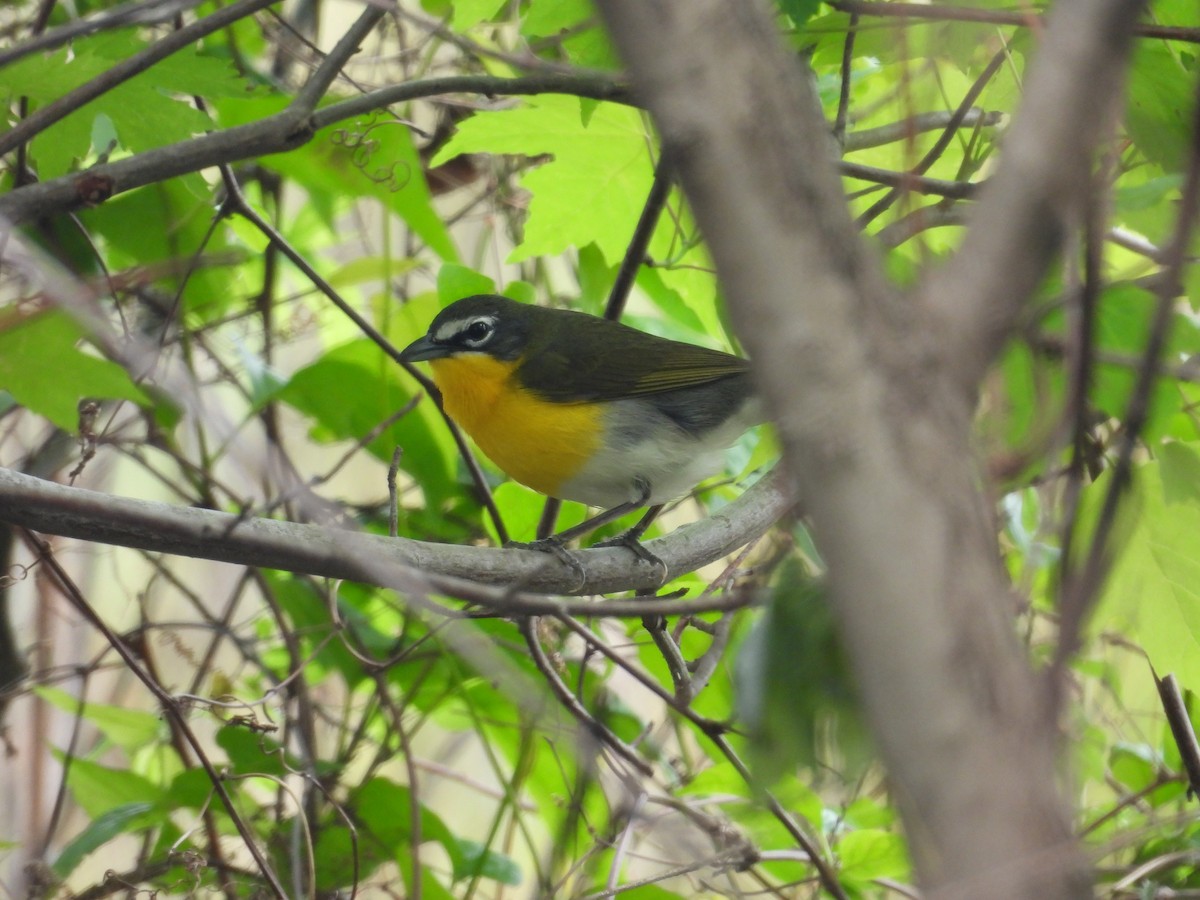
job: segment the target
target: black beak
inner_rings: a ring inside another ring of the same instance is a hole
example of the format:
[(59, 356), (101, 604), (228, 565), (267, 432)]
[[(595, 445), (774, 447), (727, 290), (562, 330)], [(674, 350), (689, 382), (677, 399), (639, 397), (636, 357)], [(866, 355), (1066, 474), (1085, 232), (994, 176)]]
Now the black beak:
[(434, 342), (429, 336), (425, 335), (408, 345), (401, 353), (399, 358), (403, 362), (413, 363), (448, 356), (452, 351), (449, 347)]

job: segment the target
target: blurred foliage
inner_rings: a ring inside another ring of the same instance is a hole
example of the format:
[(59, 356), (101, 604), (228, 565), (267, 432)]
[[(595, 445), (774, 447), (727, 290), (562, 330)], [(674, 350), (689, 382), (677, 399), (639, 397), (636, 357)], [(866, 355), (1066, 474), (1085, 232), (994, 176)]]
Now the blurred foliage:
[[(389, 590), (65, 544), (87, 599), (125, 636), (156, 680), (187, 706), (189, 732), (133, 681), (107, 645), (67, 639), (53, 592), (15, 567), (8, 614), (24, 617), (17, 641), (34, 650), (32, 678), (9, 691), (11, 771), (29, 822), (4, 835), (8, 885), (31, 859), (45, 864), (29, 895), (99, 896), (108, 878), (164, 896), (267, 890), (243, 843), (248, 833), (294, 896), (487, 897), (621, 897), (817, 896), (816, 851), (848, 897), (886, 896), (913, 877), (892, 796), (863, 728), (809, 534), (796, 525), (731, 563), (663, 586), (692, 596), (743, 591), (765, 609), (643, 621), (541, 619), (532, 635), (549, 662), (540, 666), (519, 624), (496, 618), (438, 620)], [(155, 348), (145, 367), (123, 368), (70, 317), (7, 274), (0, 321), (0, 463), (46, 475), (83, 465), (79, 484), (172, 502), (387, 532), (386, 464), (401, 447), (398, 530), (404, 538), (461, 543), (494, 541), (495, 529), (433, 402), (251, 223), (232, 211), (212, 169), (120, 194), (98, 207), (31, 226), (26, 235), (72, 276), (116, 332)], [(414, 339), (442, 305), (476, 290), (600, 311), (649, 190), (658, 151), (647, 115), (632, 107), (562, 95), (496, 96), (432, 96), (326, 129), (301, 149), (233, 166), (247, 203), (395, 347)], [(1053, 656), (1070, 473), (1082, 471), (1074, 522), (1077, 553), (1099, 517), (1157, 301), (1153, 281), (1175, 227), (1198, 63), (1194, 41), (1138, 39), (1121, 127), (1103, 149), (1095, 203), (1110, 210), (1093, 313), (1095, 359), (1077, 418), (1069, 359), (1078, 339), (1081, 263), (1072, 257), (1050, 276), (983, 392), (978, 431), (1005, 564), (1026, 604), (1017, 624), (1035, 662)], [(1200, 828), (1146, 663), (1200, 686), (1200, 429), (1197, 421), (1200, 267), (1189, 265), (1116, 531), (1120, 550), (1073, 669), (1067, 749), (1079, 826), (1100, 865), (1099, 893), (1117, 898), (1200, 891)], [(996, 122), (961, 128), (925, 175), (980, 183), (992, 170), (1038, 36), (1022, 25), (862, 15), (847, 59), (849, 15), (817, 0), (778, 0), (780, 37), (809, 59), (830, 122), (836, 118), (846, 62), (850, 133), (952, 111), (998, 53), (1004, 58), (975, 103)], [(142, 73), (37, 135), (22, 159), (41, 180), (278, 113), (316, 62), (306, 40), (330, 47), (346, 27), (341, 7), (320, 3), (238, 22)], [(368, 42), (336, 94), (445, 75), (575, 66), (604, 78), (619, 65), (588, 0), (429, 0), (409, 6)], [(655, 229), (626, 320), (648, 331), (733, 348), (708, 253), (677, 190)], [(953, 252), (963, 233), (964, 202), (846, 177), (846, 196), (897, 282), (908, 284)], [(162, 35), (166, 26), (102, 32), (0, 68), (7, 124), (97, 76)], [(730, 453), (729, 477), (705, 485), (661, 527), (721, 509), (773, 453), (767, 435), (750, 435)], [(941, 126), (847, 153), (847, 161), (905, 173), (940, 139)], [(531, 537), (543, 504), (482, 461), (511, 534)], [(1200, 28), (1195, 0), (1151, 0), (1149, 21)], [(12, 2), (3, 14), (8, 39), (26, 40), (41, 3)], [(110, 7), (112, 3), (49, 4), (49, 28)], [(592, 718), (581, 726), (546, 685), (555, 678)], [(185, 373), (199, 402), (161, 385), (165, 371)], [(567, 503), (558, 524), (580, 521), (585, 510)], [(974, 11), (1006, 11), (1011, 4), (977, 0)], [(1082, 469), (1071, 465), (1073, 445), (1088, 450)], [(252, 463), (269, 446), (272, 466)]]

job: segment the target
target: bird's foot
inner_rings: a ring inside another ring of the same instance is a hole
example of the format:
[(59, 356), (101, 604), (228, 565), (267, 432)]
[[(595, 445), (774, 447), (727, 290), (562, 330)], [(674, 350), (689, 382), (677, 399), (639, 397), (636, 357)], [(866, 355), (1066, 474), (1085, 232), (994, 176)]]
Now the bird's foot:
[(640, 533), (635, 527), (616, 536), (597, 542), (591, 546), (595, 548), (612, 547), (623, 547), (627, 549), (640, 559), (661, 571), (660, 586), (668, 580), (669, 570), (665, 562), (646, 548), (639, 540)]
[(505, 548), (518, 549), (527, 549), (552, 554), (575, 573), (579, 579), (575, 592), (582, 591), (586, 584), (587, 574), (583, 566), (566, 548), (561, 540), (556, 535), (528, 542), (509, 541), (504, 544)]

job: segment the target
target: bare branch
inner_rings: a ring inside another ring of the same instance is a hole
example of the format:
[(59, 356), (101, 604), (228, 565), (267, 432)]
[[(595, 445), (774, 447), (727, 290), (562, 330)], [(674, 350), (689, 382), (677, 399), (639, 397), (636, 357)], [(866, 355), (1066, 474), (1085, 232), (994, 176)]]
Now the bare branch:
[[(876, 0), (830, 0), (829, 5), (840, 11), (861, 16), (884, 17), (911, 20), (973, 22), (1034, 28), (1044, 25), (1045, 17), (1038, 12), (1022, 10), (1014, 11), (938, 4)], [(1138, 36), (1200, 44), (1200, 28), (1194, 27), (1165, 25), (1154, 23), (1134, 23), (1130, 33)]]
[(996, 126), (1005, 118), (1001, 113), (971, 108), (960, 116), (959, 111), (947, 110), (923, 113), (889, 124), (846, 133), (842, 148), (847, 152), (862, 150), (906, 139), (913, 135), (931, 131), (944, 130), (956, 123), (956, 127), (968, 129)]
[[(525, 550), (435, 544), (266, 519), (245, 518), (226, 513), (119, 497), (57, 484), (0, 468), (0, 521), (51, 534), (166, 553), (393, 586), (422, 593), (437, 592), (468, 598), (503, 611), (569, 612), (556, 605), (524, 609), (506, 602), (507, 591), (483, 589), (481, 585), (502, 585), (537, 593), (570, 593), (579, 588), (579, 575), (552, 555)], [(715, 515), (645, 544), (647, 549), (665, 563), (672, 578), (715, 561), (765, 532), (793, 503), (778, 477), (764, 478)], [(648, 564), (631, 565), (630, 553), (622, 548), (603, 548), (575, 553), (587, 577), (585, 593), (656, 589), (662, 576), (659, 567)], [(625, 614), (641, 616), (652, 611), (642, 605)]]
[[(308, 143), (318, 129), (393, 103), (457, 93), (477, 93), (490, 96), (559, 93), (628, 103), (628, 91), (617, 81), (587, 77), (543, 74), (509, 79), (490, 76), (449, 76), (395, 85), (325, 107), (311, 115), (295, 106), (256, 122), (206, 134), (190, 140), (144, 152), (110, 163), (17, 189), (0, 198), (0, 217), (17, 224), (99, 202), (121, 192), (215, 166), (294, 149)], [(100, 196), (92, 196), (91, 186), (99, 186)]]

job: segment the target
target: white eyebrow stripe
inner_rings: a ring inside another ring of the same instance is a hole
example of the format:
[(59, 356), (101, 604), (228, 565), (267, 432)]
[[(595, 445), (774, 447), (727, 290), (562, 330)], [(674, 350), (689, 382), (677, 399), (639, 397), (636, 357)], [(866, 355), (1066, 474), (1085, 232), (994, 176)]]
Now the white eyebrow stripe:
[(494, 326), (498, 318), (491, 315), (476, 315), (452, 320), (443, 324), (432, 335), (433, 340), (440, 342), (447, 342), (462, 332), (472, 324), (478, 321), (484, 321)]

